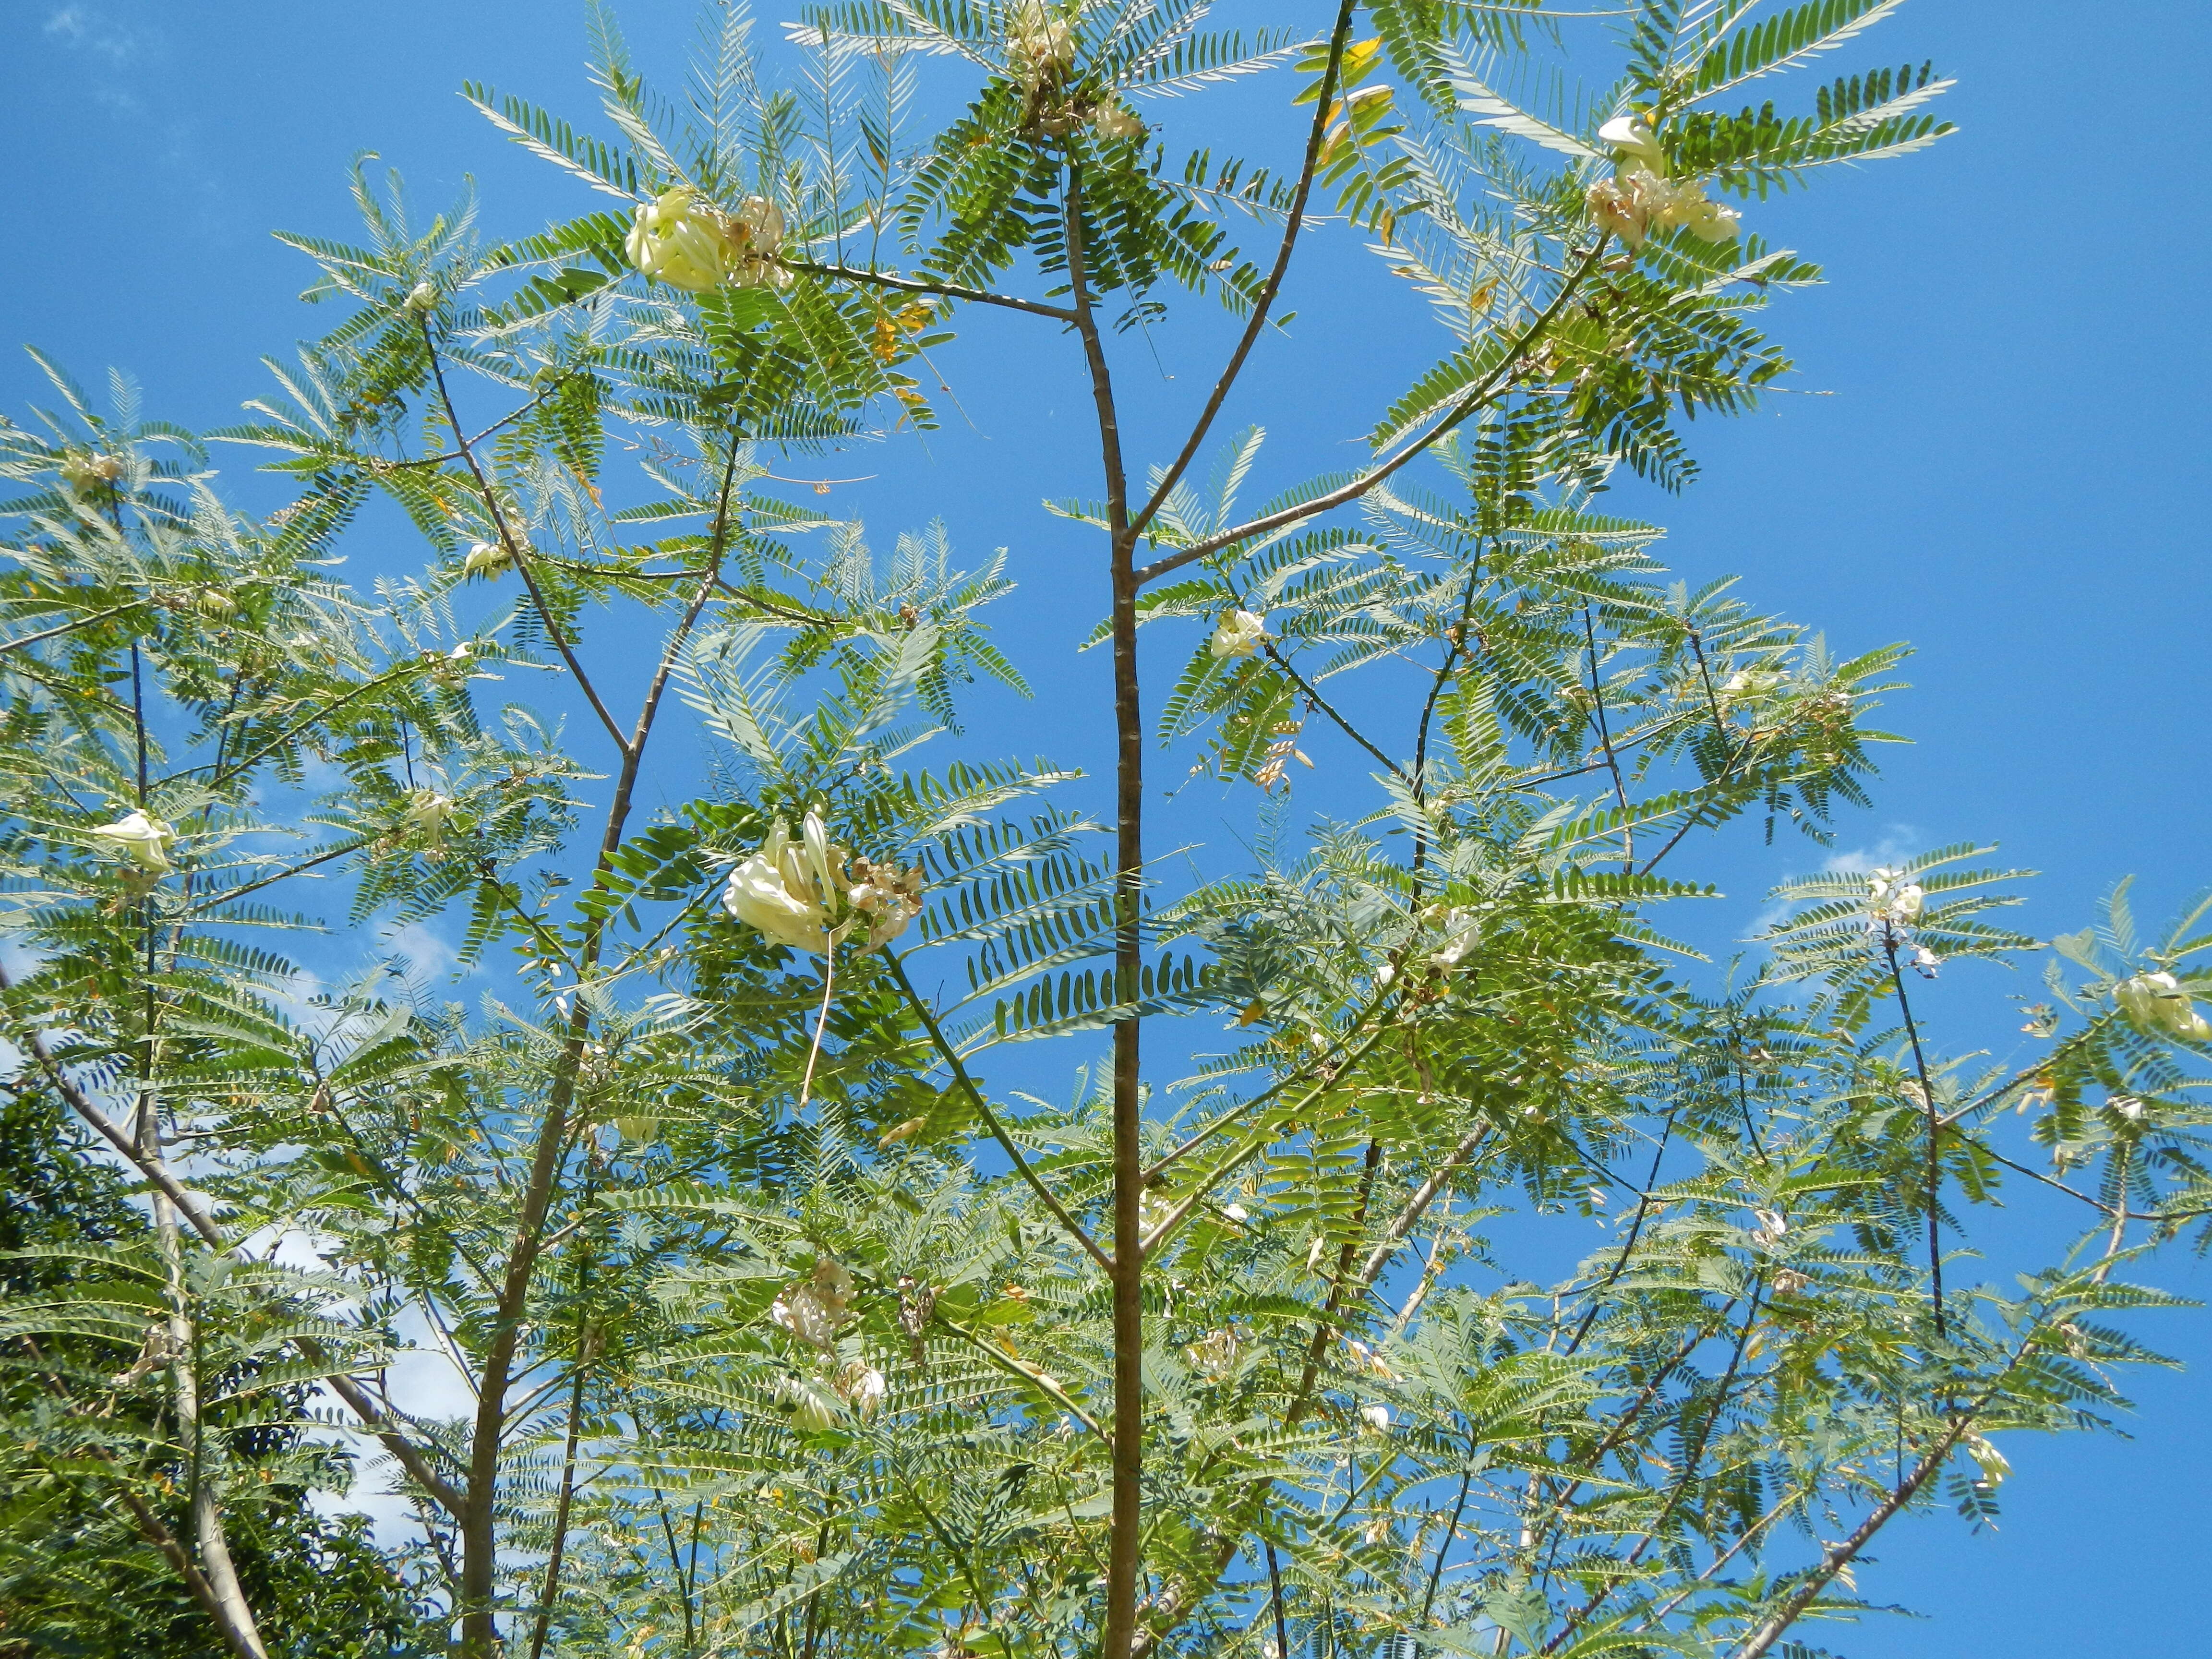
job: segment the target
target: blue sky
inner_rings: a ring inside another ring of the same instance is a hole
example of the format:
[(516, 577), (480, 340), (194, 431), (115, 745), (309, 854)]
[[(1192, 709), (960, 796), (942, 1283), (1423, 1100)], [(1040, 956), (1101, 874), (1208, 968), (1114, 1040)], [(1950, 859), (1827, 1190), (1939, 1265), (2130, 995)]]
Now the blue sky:
[[(2137, 913), (2160, 919), (2212, 879), (2206, 835), (2212, 597), (2204, 567), (2207, 219), (2194, 135), (2205, 124), (2212, 8), (2161, 0), (2086, 7), (1922, 0), (1838, 60), (1852, 67), (1931, 57), (1960, 82), (1945, 111), (1965, 131), (1931, 153), (1745, 210), (1754, 228), (1824, 262), (1832, 283), (1769, 314), (1802, 368), (1793, 389), (1748, 419), (1693, 429), (1705, 477), (1679, 500), (1622, 493), (1671, 531), (1663, 555), (1692, 580), (1741, 572), (1746, 598), (1821, 628), (1841, 651), (1905, 638), (1918, 648), (1886, 723), (1915, 742), (1886, 752), (1875, 809), (1843, 822), (1839, 852), (1917, 849), (1968, 837), (2002, 840), (2005, 861), (2043, 870), (2021, 925), (2042, 934), (2081, 927), (2113, 878), (2137, 874)], [(0, 248), (0, 345), (33, 341), (88, 380), (116, 364), (141, 380), (150, 411), (193, 427), (222, 424), (266, 384), (256, 362), (320, 324), (292, 302), (310, 271), (269, 229), (349, 234), (343, 167), (362, 148), (399, 167), (426, 210), (477, 177), (494, 234), (581, 209), (581, 193), (503, 143), (455, 96), (463, 78), (485, 79), (591, 122), (577, 8), (510, 0), (471, 4), (15, 0), (0, 9), (0, 200), (15, 232)], [(2203, 1642), (2188, 1586), (2212, 1571), (2212, 1415), (2202, 1408), (2212, 1342), (2203, 1315), (2179, 1315), (2146, 1334), (2198, 1364), (2189, 1375), (2140, 1376), (2136, 1438), (2018, 1445), (2002, 1530), (1972, 1539), (1948, 1516), (1892, 1530), (1862, 1587), (1931, 1615), (1813, 1638), (1870, 1659), (2190, 1650)], [(989, 319), (943, 357), (960, 403), (937, 436), (838, 458), (821, 473), (875, 476), (834, 499), (890, 533), (940, 515), (970, 564), (1005, 544), (1021, 589), (999, 621), (1046, 696), (1030, 707), (987, 705), (976, 736), (1023, 754), (1063, 739), (1052, 706), (1095, 682), (1104, 664), (1065, 654), (1098, 611), (1094, 547), (1036, 507), (1039, 495), (1090, 492), (1082, 391), (1062, 343)], [(1299, 351), (1263, 349), (1243, 412), (1273, 434), (1252, 493), (1336, 464), (1394, 387), (1443, 348), (1411, 303), (1388, 297), (1354, 243), (1323, 239), (1293, 289)], [(1121, 370), (1143, 418), (1166, 417), (1205, 385), (1219, 331), (1199, 321), (1157, 330), (1158, 363), (1132, 338)], [(2010, 1050), (2009, 982), (1960, 973), (1929, 994), (1946, 1046)], [(1717, 939), (1748, 926), (1767, 883), (1826, 856), (1802, 842), (1767, 851), (1742, 837), (1705, 866), (1733, 895)], [(671, 79), (691, 19), (680, 0), (625, 8), (638, 58)], [(1282, 137), (1273, 82), (1225, 103), (1252, 147)], [(41, 396), (32, 365), (0, 353), (0, 407)], [(1301, 21), (1316, 5), (1224, 5), (1237, 22)], [(355, 555), (361, 572), (413, 554), (370, 537)], [(2169, 1279), (2205, 1294), (2207, 1275), (2177, 1259)], [(1163, 125), (1221, 119), (1170, 104)]]

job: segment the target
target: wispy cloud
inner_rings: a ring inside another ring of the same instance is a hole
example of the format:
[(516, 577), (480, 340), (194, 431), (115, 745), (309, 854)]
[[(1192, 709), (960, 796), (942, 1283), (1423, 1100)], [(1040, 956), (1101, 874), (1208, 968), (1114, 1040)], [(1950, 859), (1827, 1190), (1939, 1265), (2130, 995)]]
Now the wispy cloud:
[(95, 7), (71, 3), (55, 10), (48, 17), (43, 30), (45, 35), (64, 45), (94, 52), (119, 65), (136, 57), (145, 44), (142, 34)]

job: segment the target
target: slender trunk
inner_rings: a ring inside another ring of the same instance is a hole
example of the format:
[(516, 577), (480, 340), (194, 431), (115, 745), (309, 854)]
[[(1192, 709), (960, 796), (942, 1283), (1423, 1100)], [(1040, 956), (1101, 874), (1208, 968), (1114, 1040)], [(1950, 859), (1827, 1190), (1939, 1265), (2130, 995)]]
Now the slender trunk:
[[(266, 1659), (266, 1652), (228, 1548), (200, 1412), (198, 1339), (191, 1309), (178, 1207), (164, 1192), (156, 1190), (152, 1200), (157, 1240), (167, 1278), (168, 1310), (164, 1326), (172, 1382), (172, 1400), (185, 1464), (193, 1545), (207, 1592), (206, 1601), (227, 1644), (243, 1659)], [(138, 1156), (148, 1165), (167, 1169), (160, 1142), (159, 1110), (153, 1077), (157, 1048), (152, 1024), (152, 996), (149, 992), (149, 1025), (136, 1130)]]
[[(460, 1651), (465, 1659), (493, 1659), (500, 1648), (495, 1605), (497, 1553), (496, 1486), (508, 1394), (526, 1324), (525, 1313), (572, 1123), (571, 1109), (590, 1029), (590, 1014), (580, 986), (600, 959), (605, 922), (592, 926), (579, 957), (580, 981), (538, 1129), (513, 1250), (501, 1284), (471, 1432), (469, 1487), (459, 1529), (461, 1536)], [(647, 745), (678, 653), (712, 594), (728, 538), (729, 505), (737, 460), (734, 440), (723, 483), (709, 571), (678, 627), (668, 638), (633, 732), (621, 742), (623, 757), (592, 880), (594, 887), (604, 879), (621, 845)]]

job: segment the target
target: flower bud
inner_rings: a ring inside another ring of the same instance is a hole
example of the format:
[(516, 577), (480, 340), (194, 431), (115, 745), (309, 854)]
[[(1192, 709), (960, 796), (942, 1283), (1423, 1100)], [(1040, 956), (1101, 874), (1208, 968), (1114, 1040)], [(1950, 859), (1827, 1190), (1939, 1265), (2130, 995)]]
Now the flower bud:
[(440, 298), (438, 290), (433, 283), (426, 280), (415, 284), (409, 293), (404, 303), (406, 310), (417, 315), (426, 315), (436, 310)]

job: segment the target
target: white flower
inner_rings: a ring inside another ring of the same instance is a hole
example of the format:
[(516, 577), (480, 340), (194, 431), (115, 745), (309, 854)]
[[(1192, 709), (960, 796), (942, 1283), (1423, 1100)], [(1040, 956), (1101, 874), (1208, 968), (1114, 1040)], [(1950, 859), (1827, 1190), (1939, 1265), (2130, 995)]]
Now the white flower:
[(412, 792), (402, 813), (402, 821), (410, 831), (422, 835), (434, 845), (441, 842), (447, 829), (458, 811), (456, 805), (448, 796), (424, 787)]
[(1680, 228), (1706, 241), (1733, 241), (1740, 233), (1740, 216), (1735, 210), (1709, 200), (1699, 180), (1671, 181), (1645, 167), (1626, 167), (1614, 178), (1601, 179), (1591, 185), (1585, 198), (1595, 221), (1633, 250), (1652, 230)]
[(811, 1379), (787, 1376), (779, 1385), (779, 1397), (797, 1427), (810, 1431), (820, 1431), (835, 1427), (842, 1414), (839, 1401), (830, 1390)]
[(1042, 0), (1019, 0), (1007, 18), (1007, 66), (1015, 79), (1031, 90), (1048, 79), (1064, 74), (1073, 64), (1075, 41), (1070, 24)]
[(1888, 868), (1878, 868), (1869, 874), (1867, 910), (1869, 931), (1878, 931), (1884, 927), (1908, 927), (1919, 920), (1924, 908), (1926, 895), (1922, 886), (1905, 879), (1902, 872)]
[(887, 1380), (880, 1370), (860, 1361), (853, 1361), (840, 1372), (836, 1386), (837, 1394), (844, 1400), (856, 1417), (864, 1419), (872, 1416), (883, 1405), (887, 1396)]
[(635, 222), (624, 244), (630, 262), (647, 276), (696, 294), (724, 286), (787, 285), (791, 277), (778, 262), (787, 227), (781, 210), (764, 197), (749, 196), (734, 216), (722, 212), (687, 185), (678, 185), (636, 210)]
[(2212, 1037), (2212, 1024), (2197, 1012), (2188, 992), (2171, 972), (2136, 975), (2115, 987), (2112, 994), (2120, 1009), (2141, 1029), (2154, 1032), (2161, 1028), (2173, 1035), (2198, 1042)]
[(69, 454), (62, 462), (59, 470), (63, 480), (77, 492), (89, 492), (103, 485), (112, 485), (122, 478), (125, 471), (123, 460), (118, 456), (78, 452)]
[(1231, 1221), (1241, 1224), (1249, 1219), (1249, 1212), (1242, 1205), (1232, 1203), (1224, 1207), (1223, 1214)]
[(648, 276), (691, 292), (703, 293), (720, 285), (728, 277), (727, 249), (718, 213), (699, 203), (696, 191), (680, 185), (661, 194), (654, 203), (637, 207), (635, 223), (625, 241), (625, 252), (635, 267)]
[(439, 302), (439, 294), (435, 286), (428, 281), (422, 281), (414, 285), (406, 297), (404, 303), (406, 310), (419, 315), (435, 311)]
[(2146, 1110), (2144, 1103), (2139, 1098), (2128, 1096), (2111, 1096), (2107, 1103), (2110, 1108), (2122, 1118), (2132, 1123), (2142, 1121)]
[(175, 832), (162, 820), (149, 817), (143, 811), (135, 811), (114, 823), (93, 829), (89, 833), (107, 842), (114, 850), (142, 869), (157, 873), (167, 872), (172, 866), (167, 854), (167, 847), (176, 840)]
[(1210, 645), (1211, 654), (1217, 659), (1244, 659), (1254, 654), (1267, 637), (1264, 616), (1238, 608), (1222, 621), (1212, 635)]
[(1788, 1230), (1786, 1219), (1778, 1212), (1765, 1209), (1754, 1209), (1753, 1215), (1761, 1225), (1751, 1236), (1754, 1243), (1763, 1246), (1771, 1244), (1785, 1234)]
[(777, 820), (761, 848), (732, 872), (724, 893), (723, 904), (732, 915), (780, 945), (822, 955), (830, 945), (831, 908), (840, 890), (829, 871), (830, 855), (833, 849), (817, 813), (810, 811), (803, 823), (801, 841), (794, 842), (783, 819)]
[(1663, 179), (1667, 171), (1664, 155), (1650, 127), (1638, 116), (1622, 116), (1607, 122), (1600, 129), (1599, 139), (1619, 153), (1618, 158), (1625, 167), (1635, 165)]
[(465, 580), (479, 576), (495, 577), (511, 566), (512, 558), (504, 544), (480, 541), (471, 544), (464, 559), (463, 574)]
[(1786, 678), (1780, 671), (1754, 668), (1736, 671), (1722, 686), (1723, 696), (1753, 696), (1765, 694), (1782, 684)]
[(1725, 242), (1736, 240), (1741, 234), (1741, 214), (1735, 210), (1706, 198), (1699, 188), (1694, 198), (1678, 201), (1674, 222), (1704, 241)]
[(1446, 912), (1441, 922), (1445, 937), (1443, 946), (1429, 957), (1431, 964), (1447, 973), (1453, 971), (1473, 952), (1480, 939), (1480, 918), (1474, 912), (1455, 907)]
[(1389, 1407), (1378, 1404), (1359, 1407), (1358, 1414), (1364, 1431), (1379, 1434), (1387, 1432), (1390, 1425), (1391, 1417)]
[(1779, 1295), (1796, 1295), (1806, 1290), (1812, 1282), (1808, 1275), (1796, 1270), (1785, 1268), (1774, 1273), (1772, 1282), (1775, 1292)]
[(1092, 118), (1092, 128), (1099, 138), (1110, 142), (1128, 139), (1142, 139), (1147, 131), (1143, 121), (1117, 100), (1100, 108)]
[(854, 1286), (850, 1275), (840, 1265), (825, 1258), (816, 1266), (809, 1279), (786, 1288), (769, 1306), (770, 1321), (811, 1346), (828, 1351), (837, 1330), (850, 1317), (849, 1299)]

